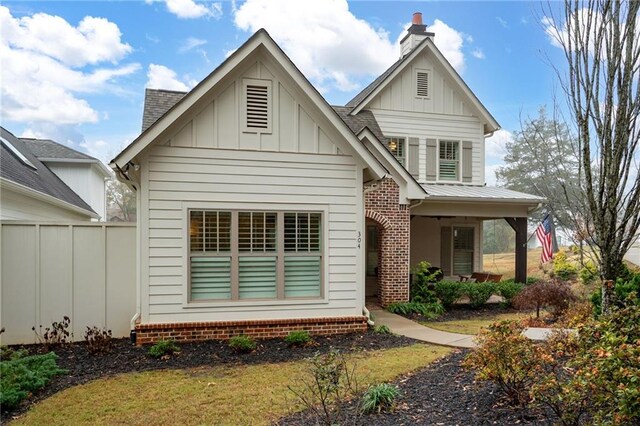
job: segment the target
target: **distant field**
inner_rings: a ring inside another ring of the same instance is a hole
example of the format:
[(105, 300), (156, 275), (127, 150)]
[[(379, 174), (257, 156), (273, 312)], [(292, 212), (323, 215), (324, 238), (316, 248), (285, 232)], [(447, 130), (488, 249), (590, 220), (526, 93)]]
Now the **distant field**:
[[(515, 252), (511, 253), (485, 254), (483, 257), (483, 270), (485, 271), (503, 275), (503, 279), (513, 278), (515, 275)], [(540, 263), (541, 248), (536, 248), (534, 249), (529, 249), (527, 255), (527, 275), (530, 276), (539, 277), (543, 276), (542, 272), (539, 267)]]

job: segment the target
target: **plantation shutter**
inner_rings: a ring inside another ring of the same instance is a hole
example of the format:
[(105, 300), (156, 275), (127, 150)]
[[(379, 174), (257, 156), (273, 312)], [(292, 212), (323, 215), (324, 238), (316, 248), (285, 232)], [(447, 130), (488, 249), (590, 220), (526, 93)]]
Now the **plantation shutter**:
[(191, 257), (191, 300), (218, 299), (231, 299), (231, 257)]
[(419, 179), (419, 138), (411, 137), (407, 140), (409, 141), (408, 158), (408, 170), (415, 179)]
[(277, 294), (276, 284), (277, 271), (276, 273), (277, 256), (270, 256), (266, 257), (260, 256), (241, 256), (238, 260), (238, 277), (239, 299), (245, 299), (268, 298), (276, 298)]
[(463, 182), (472, 182), (472, 141), (463, 141), (462, 160), (462, 178)]
[(285, 297), (320, 297), (321, 267), (321, 256), (287, 256), (285, 259)]
[(441, 264), (440, 266), (443, 271), (444, 276), (450, 276), (452, 272), (451, 269), (451, 227), (441, 227)]
[(473, 273), (474, 238), (474, 228), (466, 227), (462, 227), (458, 228), (454, 228), (453, 247), (453, 273), (463, 275)]
[(436, 139), (426, 139), (426, 181), (435, 181), (437, 174), (437, 143)]

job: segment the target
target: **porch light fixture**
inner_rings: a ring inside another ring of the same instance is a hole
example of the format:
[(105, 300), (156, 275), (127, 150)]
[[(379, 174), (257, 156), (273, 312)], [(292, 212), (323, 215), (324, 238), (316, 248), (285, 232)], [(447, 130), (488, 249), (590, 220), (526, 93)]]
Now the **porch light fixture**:
[(388, 145), (389, 149), (394, 153), (397, 147), (397, 142), (393, 139), (389, 141)]

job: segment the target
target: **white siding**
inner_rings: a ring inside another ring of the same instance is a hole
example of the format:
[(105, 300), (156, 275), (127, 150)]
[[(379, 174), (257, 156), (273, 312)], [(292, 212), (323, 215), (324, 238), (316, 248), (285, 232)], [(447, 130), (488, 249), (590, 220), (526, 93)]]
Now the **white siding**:
[(426, 139), (472, 141), (472, 185), (484, 185), (484, 138), (482, 132), (482, 125), (476, 117), (445, 115), (440, 114), (407, 112), (371, 109), (383, 132), (387, 136), (395, 136), (418, 137), (420, 141), (419, 159), (420, 171), (419, 182), (426, 183)]
[(102, 221), (106, 221), (106, 202), (105, 181), (103, 175), (97, 171), (93, 165), (89, 164), (55, 163), (48, 162), (46, 165), (64, 182), (77, 194), (100, 216)]
[(41, 221), (52, 221), (63, 220), (67, 221), (86, 220), (90, 220), (90, 216), (80, 214), (29, 196), (23, 193), (17, 193), (8, 189), (3, 188), (0, 192), (0, 220), (18, 220)]
[[(143, 309), (142, 318), (143, 323), (231, 320), (267, 318), (296, 318), (361, 314), (362, 300), (360, 251), (357, 247), (358, 231), (362, 232), (362, 171), (350, 156), (264, 152), (232, 150), (166, 147), (159, 146), (148, 149), (143, 163), (142, 208), (143, 261), (142, 266)], [(199, 303), (186, 303), (188, 273), (187, 266), (187, 208), (232, 208), (285, 210), (301, 207), (323, 209), (327, 212), (324, 222), (326, 247), (324, 251), (325, 267), (325, 300), (316, 301), (230, 302), (214, 305)]]

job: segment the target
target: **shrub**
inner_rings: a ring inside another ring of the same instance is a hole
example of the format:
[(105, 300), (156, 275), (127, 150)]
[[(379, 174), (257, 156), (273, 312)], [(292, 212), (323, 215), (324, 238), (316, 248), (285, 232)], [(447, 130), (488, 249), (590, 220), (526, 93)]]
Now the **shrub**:
[(70, 323), (70, 319), (68, 316), (64, 316), (62, 321), (58, 322), (54, 321), (50, 327), (46, 327), (42, 333), (42, 325), (39, 326), (39, 330), (37, 332), (35, 326), (32, 328), (38, 341), (46, 347), (68, 343), (71, 336), (71, 334), (68, 330)]
[[(628, 299), (632, 292), (640, 296), (640, 273), (636, 273), (628, 272), (625, 278), (618, 278), (614, 286), (614, 295), (615, 293), (614, 305), (619, 308), (623, 308), (628, 304), (630, 300), (634, 303), (639, 303), (638, 298)], [(601, 315), (601, 290), (599, 287), (591, 296), (591, 301), (594, 307), (594, 311), (596, 315)]]
[(377, 334), (393, 334), (387, 325), (377, 325), (373, 327), (373, 332)]
[(428, 304), (437, 302), (436, 294), (431, 288), (434, 282), (441, 276), (442, 272), (440, 271), (433, 271), (430, 264), (426, 261), (422, 261), (412, 269), (413, 277), (413, 281), (410, 287), (410, 301), (418, 303), (424, 303)]
[(7, 360), (0, 361), (0, 404), (3, 408), (14, 408), (31, 393), (43, 388), (55, 376), (66, 372), (59, 368), (56, 362), (57, 356), (52, 352), (42, 355), (25, 356), (23, 352), (17, 351)]
[(180, 348), (174, 340), (168, 339), (170, 340), (162, 340), (157, 342), (149, 348), (148, 354), (154, 358), (162, 358), (169, 357), (176, 353), (180, 352)]
[(513, 281), (502, 281), (496, 285), (496, 289), (497, 293), (505, 299), (505, 303), (510, 306), (512, 304), (513, 298), (523, 290), (524, 285), (520, 283), (516, 283)]
[(110, 352), (112, 347), (112, 331), (105, 328), (91, 327), (87, 326), (84, 335), (84, 339), (87, 343), (87, 347), (88, 351), (92, 354), (97, 354)]
[(598, 277), (598, 271), (596, 265), (591, 261), (587, 261), (584, 266), (579, 272), (579, 277), (582, 283), (586, 285), (594, 282)]
[(340, 352), (334, 349), (325, 354), (317, 354), (310, 360), (308, 370), (297, 381), (296, 385), (287, 387), (314, 418), (313, 424), (330, 426), (340, 424), (354, 423), (347, 420), (353, 412), (347, 409), (347, 402), (356, 397), (359, 393), (356, 371), (356, 365)]
[(299, 331), (293, 331), (288, 334), (285, 338), (285, 342), (292, 346), (303, 346), (307, 345), (313, 341), (308, 331), (301, 330)]
[(256, 349), (257, 345), (256, 341), (252, 337), (244, 335), (234, 336), (234, 337), (230, 338), (229, 343), (229, 347), (236, 352), (241, 353), (247, 353), (251, 352)]
[(569, 304), (577, 300), (577, 299), (566, 282), (555, 280), (548, 280), (546, 281), (541, 281), (533, 285), (524, 288), (513, 300), (513, 304), (518, 310), (536, 309), (536, 318), (540, 318), (540, 310), (545, 307), (553, 308), (555, 317), (561, 315), (567, 308)]
[(491, 282), (487, 282), (481, 283), (474, 282), (472, 283), (464, 283), (464, 290), (465, 294), (469, 297), (469, 301), (472, 308), (479, 308), (487, 302), (491, 296), (495, 291), (495, 284)]
[(371, 387), (363, 394), (361, 405), (361, 409), (363, 413), (369, 413), (387, 411), (392, 409), (398, 396), (399, 396), (400, 392), (397, 386), (384, 383), (386, 384), (379, 384)]
[(399, 302), (388, 305), (387, 309), (389, 312), (405, 316), (409, 316), (415, 314), (421, 315), (427, 319), (434, 319), (440, 316), (445, 311), (442, 305), (438, 303)]
[(477, 338), (478, 347), (467, 356), (463, 363), (465, 367), (476, 370), (476, 379), (481, 380), (489, 380), (495, 382), (507, 396), (513, 405), (525, 406), (531, 401), (529, 390), (537, 375), (539, 348), (528, 339), (522, 335), (523, 327), (513, 321), (503, 321), (491, 325), (486, 329), (482, 329)]
[(575, 277), (577, 273), (577, 268), (573, 264), (569, 262), (567, 256), (563, 251), (560, 251), (554, 255), (553, 262), (553, 270), (554, 276), (562, 280), (568, 280)]
[(447, 310), (449, 308), (459, 299), (464, 295), (464, 283), (453, 281), (441, 281), (435, 283), (434, 288), (436, 296)]

